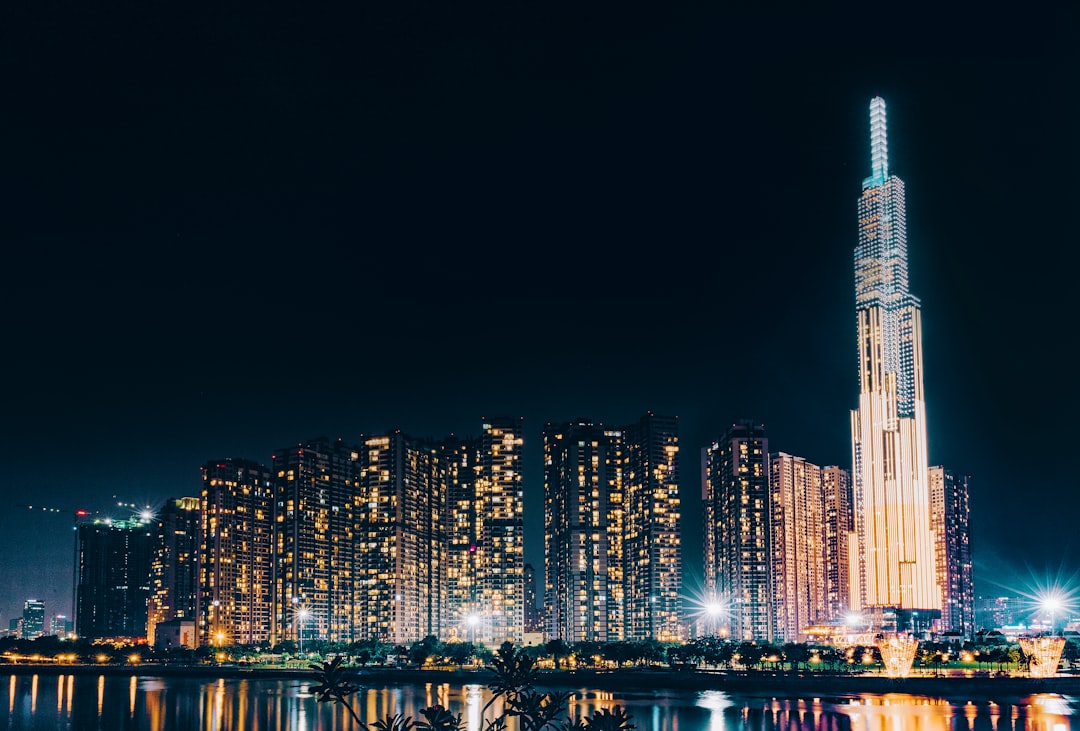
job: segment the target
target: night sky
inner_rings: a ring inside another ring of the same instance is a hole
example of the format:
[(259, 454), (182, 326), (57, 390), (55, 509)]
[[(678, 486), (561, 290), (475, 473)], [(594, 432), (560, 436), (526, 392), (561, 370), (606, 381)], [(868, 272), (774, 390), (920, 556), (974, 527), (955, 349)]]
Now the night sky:
[(1079, 14), (1075, 3), (996, 13), (986, 5), (923, 16), (899, 6), (725, 11), (721, 3), (589, 4), (513, 3), (259, 4), (141, 3), (11, 3), (0, 12), (0, 240), (2, 247), (3, 377), (0, 492), (0, 623), (20, 613), (25, 598), (43, 598), (48, 615), (71, 612), (72, 509), (121, 514), (116, 502), (159, 505), (167, 498), (198, 494), (202, 462), (230, 456), (269, 462), (274, 450), (319, 435), (346, 439), (397, 428), (418, 437), (479, 434), (483, 416), (524, 416), (526, 432), (526, 560), (542, 568), (543, 424), (585, 417), (615, 426), (635, 421), (648, 410), (680, 417), (686, 594), (700, 582), (699, 451), (738, 418), (765, 423), (772, 448), (850, 469), (849, 411), (857, 402), (852, 259), (860, 181), (870, 173), (867, 106), (875, 94), (888, 102), (890, 168), (907, 183), (911, 289), (923, 302), (925, 374), (931, 461), (970, 475), (976, 592), (997, 594), (1075, 580), (1080, 563), (1074, 330), (1077, 257)]

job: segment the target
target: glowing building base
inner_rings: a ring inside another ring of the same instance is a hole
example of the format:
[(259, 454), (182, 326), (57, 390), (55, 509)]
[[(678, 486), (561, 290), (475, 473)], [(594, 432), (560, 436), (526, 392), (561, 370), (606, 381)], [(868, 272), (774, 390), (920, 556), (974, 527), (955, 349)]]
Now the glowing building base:
[(1032, 677), (1054, 677), (1057, 673), (1058, 667), (1065, 643), (1065, 637), (1020, 637), (1019, 642), (1022, 652), (1030, 659), (1029, 666), (1029, 672)]
[(895, 634), (885, 636), (877, 641), (876, 645), (881, 655), (887, 676), (897, 678), (907, 677), (910, 673), (918, 646), (918, 639), (909, 635)]

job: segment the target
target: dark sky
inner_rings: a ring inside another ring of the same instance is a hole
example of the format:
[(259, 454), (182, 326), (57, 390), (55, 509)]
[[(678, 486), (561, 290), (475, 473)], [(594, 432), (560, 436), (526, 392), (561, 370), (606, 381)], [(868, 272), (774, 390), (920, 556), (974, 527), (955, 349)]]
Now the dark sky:
[(0, 12), (0, 240), (3, 244), (3, 388), (0, 491), (0, 623), (19, 613), (26, 597), (45, 598), (48, 614), (70, 611), (71, 515), (31, 512), (24, 504), (106, 511), (116, 501), (154, 504), (199, 490), (199, 464), (225, 455), (268, 461), (274, 449), (321, 435), (346, 438), (397, 428), (419, 437), (478, 433), (483, 416), (525, 417), (528, 560), (542, 567), (542, 425), (581, 416), (620, 426), (650, 410), (680, 417), (687, 593), (700, 578), (699, 451), (737, 418), (764, 422), (771, 448), (850, 468), (849, 410), (856, 404), (852, 263), (860, 182), (869, 172), (867, 106), (876, 93), (888, 102), (891, 169), (906, 181), (912, 291), (922, 299), (931, 461), (970, 475), (977, 591), (992, 594), (1075, 578), (1078, 565), (1074, 308), (1077, 236), (1078, 14), (1074, 3), (996, 14), (986, 5), (920, 15), (899, 7), (724, 10), (721, 3), (579, 4), (545, 3), (217, 4), (11, 3)]

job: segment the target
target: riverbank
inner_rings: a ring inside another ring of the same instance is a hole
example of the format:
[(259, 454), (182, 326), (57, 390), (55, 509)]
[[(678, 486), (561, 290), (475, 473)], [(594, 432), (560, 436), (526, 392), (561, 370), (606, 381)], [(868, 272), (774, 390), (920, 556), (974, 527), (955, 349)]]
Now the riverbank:
[[(540, 671), (536, 687), (545, 690), (574, 690), (589, 689), (626, 693), (716, 690), (746, 695), (788, 697), (826, 696), (831, 697), (850, 697), (866, 694), (900, 693), (965, 701), (1017, 698), (1046, 693), (1080, 697), (1080, 676), (1062, 675), (1052, 678), (1035, 678), (1020, 676), (984, 677), (947, 677), (917, 676), (894, 678), (864, 673), (851, 675), (803, 671), (777, 672), (643, 669)], [(0, 666), (10, 674), (57, 675), (61, 674), (215, 678), (251, 678), (315, 680), (311, 670), (300, 668), (149, 664), (123, 665), (62, 665), (9, 664)], [(420, 685), (438, 683), (486, 685), (494, 676), (490, 670), (426, 670), (397, 668), (359, 668), (348, 671), (348, 677), (359, 686)]]

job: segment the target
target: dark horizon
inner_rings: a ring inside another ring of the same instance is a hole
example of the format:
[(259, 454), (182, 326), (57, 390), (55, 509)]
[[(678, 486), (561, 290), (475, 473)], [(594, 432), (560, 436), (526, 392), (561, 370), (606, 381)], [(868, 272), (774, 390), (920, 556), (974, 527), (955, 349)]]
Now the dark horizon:
[[(1070, 459), (1077, 402), (1054, 346), (1066, 347), (1076, 253), (1068, 213), (1076, 208), (1078, 141), (1059, 129), (1077, 116), (1071, 76), (1080, 42), (1075, 6), (1009, 15), (942, 10), (932, 19), (874, 11), (737, 12), (680, 3), (664, 8), (414, 8), (294, 9), (270, 5), (254, 15), (227, 8), (11, 8), (0, 63), (8, 74), (9, 108), (0, 121), (7, 277), (0, 299), (8, 315), (0, 526), (0, 623), (20, 614), (26, 598), (45, 598), (47, 615), (71, 612), (71, 512), (198, 494), (200, 464), (228, 456), (266, 462), (274, 450), (318, 436), (349, 439), (396, 428), (418, 437), (478, 433), (483, 415), (522, 416), (526, 431), (526, 560), (543, 572), (541, 432), (544, 423), (586, 417), (607, 424), (627, 424), (649, 410), (680, 417), (683, 514), (700, 493), (698, 452), (737, 418), (765, 423), (772, 449), (851, 469), (849, 412), (857, 403), (852, 267), (859, 185), (870, 172), (867, 106), (876, 94), (889, 104), (890, 168), (907, 183), (911, 290), (922, 302), (930, 461), (970, 476), (976, 593), (1034, 592), (1055, 582), (1075, 589), (1079, 564), (1071, 517), (1078, 507)], [(702, 560), (684, 536), (685, 594)]]

